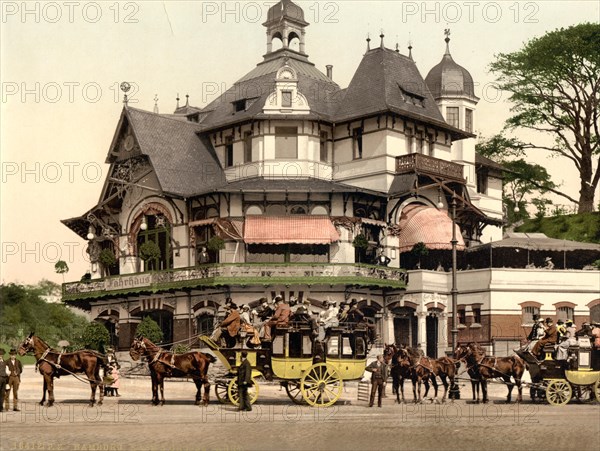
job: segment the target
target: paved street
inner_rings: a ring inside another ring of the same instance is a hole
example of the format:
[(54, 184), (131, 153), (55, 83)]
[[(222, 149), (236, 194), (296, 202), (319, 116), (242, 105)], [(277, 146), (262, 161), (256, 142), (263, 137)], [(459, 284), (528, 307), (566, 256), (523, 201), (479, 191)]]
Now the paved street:
[[(470, 397), (470, 386), (462, 388), (462, 400), (447, 404), (397, 405), (391, 396), (385, 399), (382, 408), (367, 408), (365, 401), (357, 401), (357, 383), (347, 383), (343, 399), (335, 406), (325, 410), (293, 405), (278, 385), (263, 383), (260, 387), (260, 397), (252, 412), (239, 413), (231, 406), (218, 404), (211, 389), (211, 404), (203, 409), (192, 404), (195, 389), (192, 383), (170, 381), (165, 384), (166, 406), (153, 408), (149, 402), (151, 391), (150, 379), (122, 379), (121, 397), (107, 397), (102, 407), (87, 408), (88, 387), (71, 377), (62, 377), (55, 385), (56, 404), (53, 408), (40, 407), (37, 403), (41, 397), (41, 375), (33, 373), (33, 367), (26, 367), (21, 393), (21, 412), (2, 413), (0, 446), (2, 450), (254, 450), (304, 450), (429, 449), (442, 450), (487, 449), (498, 450), (521, 449), (596, 449), (600, 438), (600, 403), (573, 404), (560, 408), (531, 403), (524, 389), (525, 403), (507, 405), (503, 401), (506, 389), (500, 385), (491, 388), (492, 402), (486, 405), (467, 403), (464, 397)], [(412, 399), (412, 394), (406, 384), (408, 397)]]

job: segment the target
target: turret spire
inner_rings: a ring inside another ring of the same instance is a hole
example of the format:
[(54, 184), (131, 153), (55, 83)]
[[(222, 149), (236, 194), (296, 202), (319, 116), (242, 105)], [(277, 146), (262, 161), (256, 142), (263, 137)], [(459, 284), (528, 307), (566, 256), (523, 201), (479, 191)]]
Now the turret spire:
[(154, 108), (154, 113), (157, 114), (159, 113), (158, 102), (158, 97), (156, 93), (154, 99), (155, 103)]
[(367, 40), (366, 38), (367, 46), (367, 52), (370, 51), (370, 43), (371, 39), (370, 37), (370, 33), (367, 33)]
[(445, 39), (446, 45), (446, 50), (445, 55), (450, 55), (449, 45), (450, 39), (450, 29), (445, 29), (444, 33), (446, 37)]

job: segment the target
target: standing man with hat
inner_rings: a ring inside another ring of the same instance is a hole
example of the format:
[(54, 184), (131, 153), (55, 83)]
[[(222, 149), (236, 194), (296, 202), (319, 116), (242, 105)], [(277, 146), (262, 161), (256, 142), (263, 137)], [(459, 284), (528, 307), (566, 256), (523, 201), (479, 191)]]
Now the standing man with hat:
[(369, 407), (373, 407), (376, 390), (378, 395), (378, 407), (382, 407), (382, 400), (384, 385), (388, 377), (388, 368), (384, 361), (383, 355), (378, 355), (376, 360), (366, 367), (366, 371), (372, 372), (371, 381), (372, 386), (370, 396), (370, 400)]
[(6, 364), (9, 375), (8, 378), (8, 390), (6, 391), (5, 404), (5, 410), (9, 410), (9, 401), (11, 389), (13, 393), (13, 411), (19, 411), (18, 406), (18, 390), (20, 383), (20, 378), (23, 371), (23, 367), (21, 361), (15, 358), (17, 353), (15, 349), (10, 349), (9, 354), (10, 358)]
[(8, 380), (7, 375), (8, 375), (6, 363), (4, 360), (5, 349), (0, 348), (0, 412), (4, 411), (4, 400), (6, 391), (5, 388)]
[(251, 411), (252, 409), (249, 397), (248, 389), (252, 383), (252, 368), (247, 356), (248, 355), (247, 351), (241, 351), (241, 363), (238, 369), (237, 380), (239, 395), (239, 411)]

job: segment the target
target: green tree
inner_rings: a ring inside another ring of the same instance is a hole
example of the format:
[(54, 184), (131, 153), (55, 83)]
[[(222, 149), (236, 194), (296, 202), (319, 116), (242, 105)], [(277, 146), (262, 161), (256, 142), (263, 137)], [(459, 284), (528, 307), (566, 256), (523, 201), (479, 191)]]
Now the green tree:
[(361, 262), (361, 259), (364, 259), (366, 251), (369, 245), (369, 242), (364, 234), (360, 233), (360, 234), (356, 235), (352, 243), (353, 247), (355, 248), (359, 263)]
[(419, 242), (415, 244), (411, 250), (411, 253), (414, 257), (418, 259), (418, 266), (420, 269), (421, 265), (421, 258), (428, 255), (429, 254), (429, 250), (426, 245), (426, 244), (422, 242)]
[(90, 322), (84, 330), (81, 339), (84, 346), (89, 349), (94, 349), (104, 353), (105, 346), (110, 342), (110, 337), (109, 332), (103, 324), (96, 322)]
[[(587, 23), (553, 31), (527, 42), (520, 51), (497, 55), (490, 68), (498, 77), (499, 87), (510, 93), (513, 116), (507, 120), (505, 128), (510, 130), (523, 129), (538, 132), (539, 139), (534, 142), (520, 143), (521, 151), (533, 150), (547, 152), (567, 158), (577, 169), (580, 179), (580, 187), (578, 200), (561, 191), (556, 193), (577, 204), (579, 213), (593, 211), (595, 191), (600, 180), (599, 107), (600, 103), (600, 24)], [(548, 137), (554, 141), (547, 144)]]
[(62, 275), (63, 281), (64, 284), (64, 274), (69, 272), (69, 268), (66, 262), (62, 260), (59, 260), (55, 265), (55, 272)]
[(163, 339), (163, 333), (158, 324), (150, 317), (146, 316), (139, 324), (136, 330), (136, 334), (140, 335), (146, 338), (155, 343), (160, 343)]

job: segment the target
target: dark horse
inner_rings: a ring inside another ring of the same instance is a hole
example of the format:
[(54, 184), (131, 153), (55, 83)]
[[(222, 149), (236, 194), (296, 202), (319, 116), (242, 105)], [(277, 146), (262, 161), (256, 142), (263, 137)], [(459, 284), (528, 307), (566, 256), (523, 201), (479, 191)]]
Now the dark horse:
[(48, 394), (48, 406), (52, 406), (55, 400), (53, 382), (55, 377), (59, 377), (63, 375), (73, 375), (77, 378), (82, 380), (76, 373), (85, 373), (85, 382), (89, 382), (91, 389), (90, 407), (94, 405), (96, 389), (99, 386), (99, 396), (98, 405), (102, 405), (103, 397), (103, 386), (100, 374), (100, 368), (106, 368), (108, 362), (102, 354), (88, 349), (70, 353), (63, 353), (52, 349), (42, 340), (32, 333), (19, 345), (18, 352), (22, 356), (29, 352), (33, 352), (37, 361), (36, 365), (44, 379), (43, 397), (39, 405), (44, 405), (46, 398), (46, 390)]
[[(464, 359), (467, 364), (468, 372), (472, 380), (475, 379), (480, 382), (483, 396), (483, 403), (488, 402), (487, 393), (487, 379), (496, 378), (502, 378), (507, 386), (508, 389), (507, 402), (511, 402), (512, 389), (516, 383), (518, 390), (518, 395), (517, 402), (522, 402), (522, 390), (521, 381), (525, 368), (524, 362), (518, 356), (502, 357), (496, 357), (486, 356), (483, 348), (474, 343), (468, 345), (459, 345), (455, 351), (454, 356), (457, 359)], [(515, 379), (513, 384), (510, 377)], [(474, 395), (475, 393), (475, 385), (473, 384)]]
[[(393, 382), (393, 391), (396, 395), (396, 403), (405, 403), (404, 390), (404, 383), (405, 379), (410, 379), (413, 383), (413, 389), (418, 381), (414, 377), (412, 361), (416, 361), (421, 357), (421, 353), (417, 350), (412, 348), (398, 347), (394, 344), (390, 345), (386, 344), (383, 352), (385, 363), (392, 366), (390, 372)], [(425, 378), (424, 382), (426, 387), (425, 395), (427, 395), (429, 388), (429, 380)], [(414, 402), (417, 402), (415, 390), (413, 390), (414, 397)]]
[[(212, 355), (205, 354), (201, 352), (189, 352), (182, 354), (176, 354), (165, 351), (146, 338), (137, 336), (134, 340), (130, 349), (130, 356), (136, 361), (142, 357), (146, 357), (149, 365), (152, 383), (152, 404), (159, 405), (159, 399), (158, 392), (160, 388), (160, 404), (164, 405), (165, 401), (164, 396), (164, 378), (171, 377), (192, 377), (197, 388), (196, 399), (195, 405), (203, 404), (207, 405), (209, 401), (210, 384), (208, 380), (207, 374), (210, 363), (217, 361)], [(204, 398), (201, 397), (202, 386), (204, 386)]]
[[(418, 384), (418, 400), (421, 401), (421, 383), (430, 379), (434, 388), (434, 400), (437, 402), (438, 387), (436, 377), (439, 377), (444, 387), (444, 393), (442, 397), (442, 402), (445, 402), (448, 391), (448, 386), (453, 387), (457, 371), (457, 366), (458, 362), (448, 357), (443, 357), (436, 359), (424, 356), (421, 356), (413, 366), (413, 393), (415, 388), (414, 379)], [(427, 387), (424, 397), (427, 397)]]

